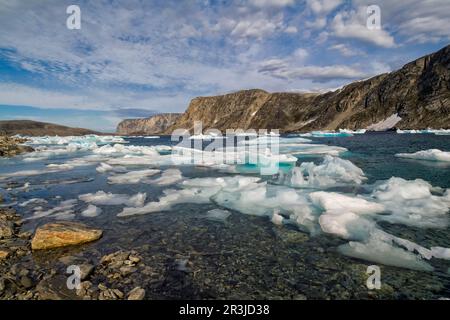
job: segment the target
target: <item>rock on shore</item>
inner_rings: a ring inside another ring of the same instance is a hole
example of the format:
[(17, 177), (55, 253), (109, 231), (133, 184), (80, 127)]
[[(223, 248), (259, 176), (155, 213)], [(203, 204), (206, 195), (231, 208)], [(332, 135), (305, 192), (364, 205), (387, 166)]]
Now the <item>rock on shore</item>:
[(0, 157), (9, 157), (17, 155), (26, 152), (30, 152), (34, 151), (34, 149), (28, 146), (22, 145), (27, 140), (22, 138), (12, 137), (5, 135), (0, 135)]
[(55, 248), (82, 244), (98, 240), (102, 235), (102, 231), (97, 229), (90, 228), (84, 224), (64, 221), (64, 222), (49, 223), (42, 226), (37, 229), (31, 243), (32, 250), (50, 249)]

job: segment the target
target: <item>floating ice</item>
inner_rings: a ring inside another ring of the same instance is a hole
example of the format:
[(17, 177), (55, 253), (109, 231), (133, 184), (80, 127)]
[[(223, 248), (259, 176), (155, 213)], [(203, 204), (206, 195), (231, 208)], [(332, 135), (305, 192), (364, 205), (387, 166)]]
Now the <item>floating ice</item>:
[(208, 203), (210, 198), (213, 194), (217, 192), (216, 188), (204, 189), (193, 188), (189, 189), (178, 190), (172, 189), (164, 190), (164, 196), (160, 197), (159, 201), (155, 202), (148, 202), (145, 206), (124, 208), (122, 212), (117, 215), (120, 217), (144, 214), (162, 211), (166, 211), (172, 208), (172, 206), (181, 203), (195, 203), (199, 204), (204, 203)]
[(80, 195), (78, 198), (82, 201), (96, 205), (123, 205), (137, 207), (143, 207), (146, 197), (146, 193), (138, 193), (134, 196), (130, 196), (125, 194), (119, 194), (107, 193), (103, 191), (99, 191), (95, 193), (91, 193)]
[(43, 204), (47, 203), (47, 200), (39, 198), (33, 198), (29, 200), (19, 204), (20, 207), (25, 207), (31, 204)]
[(448, 192), (441, 196), (433, 195), (431, 190), (435, 189), (426, 181), (419, 179), (410, 181), (395, 177), (392, 177), (387, 181), (376, 186), (371, 196), (374, 200), (384, 205), (386, 212), (392, 214), (379, 216), (378, 219), (394, 223), (399, 223), (412, 226), (441, 228), (448, 225), (448, 218), (447, 214), (450, 208), (450, 199), (448, 196)]
[(182, 175), (180, 170), (176, 169), (166, 169), (161, 175), (161, 177), (151, 180), (150, 180), (146, 182), (158, 185), (168, 185), (176, 183), (182, 180)]
[(113, 184), (134, 184), (139, 183), (148, 177), (160, 173), (160, 170), (154, 169), (149, 169), (145, 170), (131, 171), (123, 174), (119, 174), (108, 177), (108, 183)]
[(36, 207), (33, 215), (29, 217), (25, 218), (25, 220), (29, 220), (36, 219), (44, 217), (51, 217), (61, 219), (70, 219), (75, 217), (73, 209), (77, 203), (77, 199), (71, 199), (63, 201), (57, 206), (53, 208), (46, 211), (43, 211), (42, 207)]
[(432, 271), (434, 268), (424, 261), (418, 256), (408, 251), (393, 246), (388, 243), (374, 239), (370, 239), (370, 241), (366, 243), (361, 243), (352, 241), (347, 244), (342, 245), (337, 249), (343, 254), (352, 257), (381, 264), (421, 271)]
[(271, 219), (272, 223), (276, 224), (277, 225), (283, 225), (283, 221), (284, 219), (282, 215), (280, 215), (276, 210), (273, 214)]
[(413, 159), (422, 160), (435, 161), (439, 161), (450, 162), (450, 152), (440, 151), (442, 150), (436, 149), (428, 149), (430, 150), (417, 151), (419, 152), (411, 153), (400, 153), (396, 154), (396, 157)]
[(426, 134), (445, 135), (450, 135), (450, 129), (434, 129), (416, 130), (415, 129), (409, 130), (405, 130), (397, 129), (396, 133), (397, 132), (399, 134)]
[(352, 130), (346, 129), (339, 129), (339, 132), (342, 133), (353, 134), (351, 135), (358, 134), (365, 134), (367, 130), (365, 129)]
[(343, 131), (344, 132), (326, 131), (311, 131), (313, 132), (301, 134), (301, 136), (306, 137), (315, 137), (319, 138), (336, 137), (349, 137), (354, 135), (352, 133)]
[(112, 166), (106, 163), (100, 163), (100, 164), (96, 169), (96, 171), (100, 173), (104, 173), (110, 171), (119, 173), (123, 173), (127, 171), (125, 167), (119, 166)]
[(440, 259), (443, 259), (450, 260), (450, 248), (436, 247), (431, 247), (431, 250), (433, 257)]
[(350, 184), (361, 184), (365, 179), (364, 172), (350, 161), (339, 158), (326, 155), (321, 165), (316, 165), (311, 162), (303, 162), (299, 167), (295, 167), (287, 174), (280, 173), (280, 182), (293, 187), (307, 187), (311, 188), (328, 187)]
[(227, 210), (219, 209), (213, 209), (208, 211), (205, 217), (210, 220), (220, 222), (226, 222), (226, 221), (231, 214), (232, 213)]
[(94, 205), (90, 204), (89, 204), (87, 208), (83, 211), (81, 213), (82, 216), (87, 217), (95, 217), (101, 214), (102, 210)]
[(35, 137), (23, 136), (28, 139), (27, 144), (36, 145), (60, 145), (73, 143), (74, 144), (91, 144), (93, 143), (98, 144), (121, 143), (127, 143), (122, 137), (116, 136), (110, 136), (104, 135), (106, 136), (90, 135), (86, 135), (82, 136), (66, 136), (62, 137), (58, 136), (47, 136)]

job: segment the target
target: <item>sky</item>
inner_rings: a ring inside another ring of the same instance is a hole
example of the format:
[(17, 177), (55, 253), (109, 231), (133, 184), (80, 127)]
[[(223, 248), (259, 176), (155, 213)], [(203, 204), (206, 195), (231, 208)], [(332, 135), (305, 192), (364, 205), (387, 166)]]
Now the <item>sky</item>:
[[(36, 1), (0, 0), (0, 119), (31, 119), (112, 132), (120, 120), (126, 118), (144, 117), (163, 112), (183, 112), (194, 97), (222, 94), (244, 89), (257, 88), (269, 91), (318, 92), (333, 90), (351, 82), (398, 69), (407, 62), (438, 50), (450, 43), (450, 0), (235, 0), (193, 0), (187, 1), (153, 0), (96, 0), (86, 1), (44, 0)], [(68, 29), (66, 25), (68, 5), (77, 4), (81, 11), (81, 29)], [(368, 5), (377, 5), (380, 9), (380, 29), (367, 28)]]

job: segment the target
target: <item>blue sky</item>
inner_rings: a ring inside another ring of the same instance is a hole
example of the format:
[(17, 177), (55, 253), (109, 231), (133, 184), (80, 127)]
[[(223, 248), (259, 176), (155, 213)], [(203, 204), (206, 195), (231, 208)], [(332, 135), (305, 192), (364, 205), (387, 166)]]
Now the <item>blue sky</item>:
[[(160, 112), (183, 112), (193, 97), (220, 94), (242, 89), (259, 88), (269, 91), (325, 91), (337, 88), (350, 82), (393, 70), (414, 59), (442, 48), (450, 42), (450, 0), (408, 0), (402, 1), (380, 0), (327, 0), (145, 1), (114, 1), (110, 0), (72, 1), (56, 0), (28, 1), (0, 0), (0, 119), (33, 119), (112, 132), (120, 119), (149, 115)], [(81, 9), (81, 30), (66, 29), (66, 7), (76, 3)], [(374, 4), (380, 6), (382, 29), (370, 31), (366, 26), (367, 6)]]

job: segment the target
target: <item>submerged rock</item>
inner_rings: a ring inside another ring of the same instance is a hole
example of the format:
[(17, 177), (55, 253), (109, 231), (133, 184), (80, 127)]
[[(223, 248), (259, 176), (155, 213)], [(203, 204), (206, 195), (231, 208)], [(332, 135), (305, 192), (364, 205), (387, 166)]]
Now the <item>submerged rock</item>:
[(9, 257), (9, 252), (5, 250), (0, 250), (0, 261), (5, 259)]
[(93, 229), (81, 223), (69, 222), (58, 222), (47, 224), (38, 228), (32, 240), (31, 245), (33, 250), (48, 249), (82, 244), (98, 240), (102, 235), (102, 231), (97, 229)]

